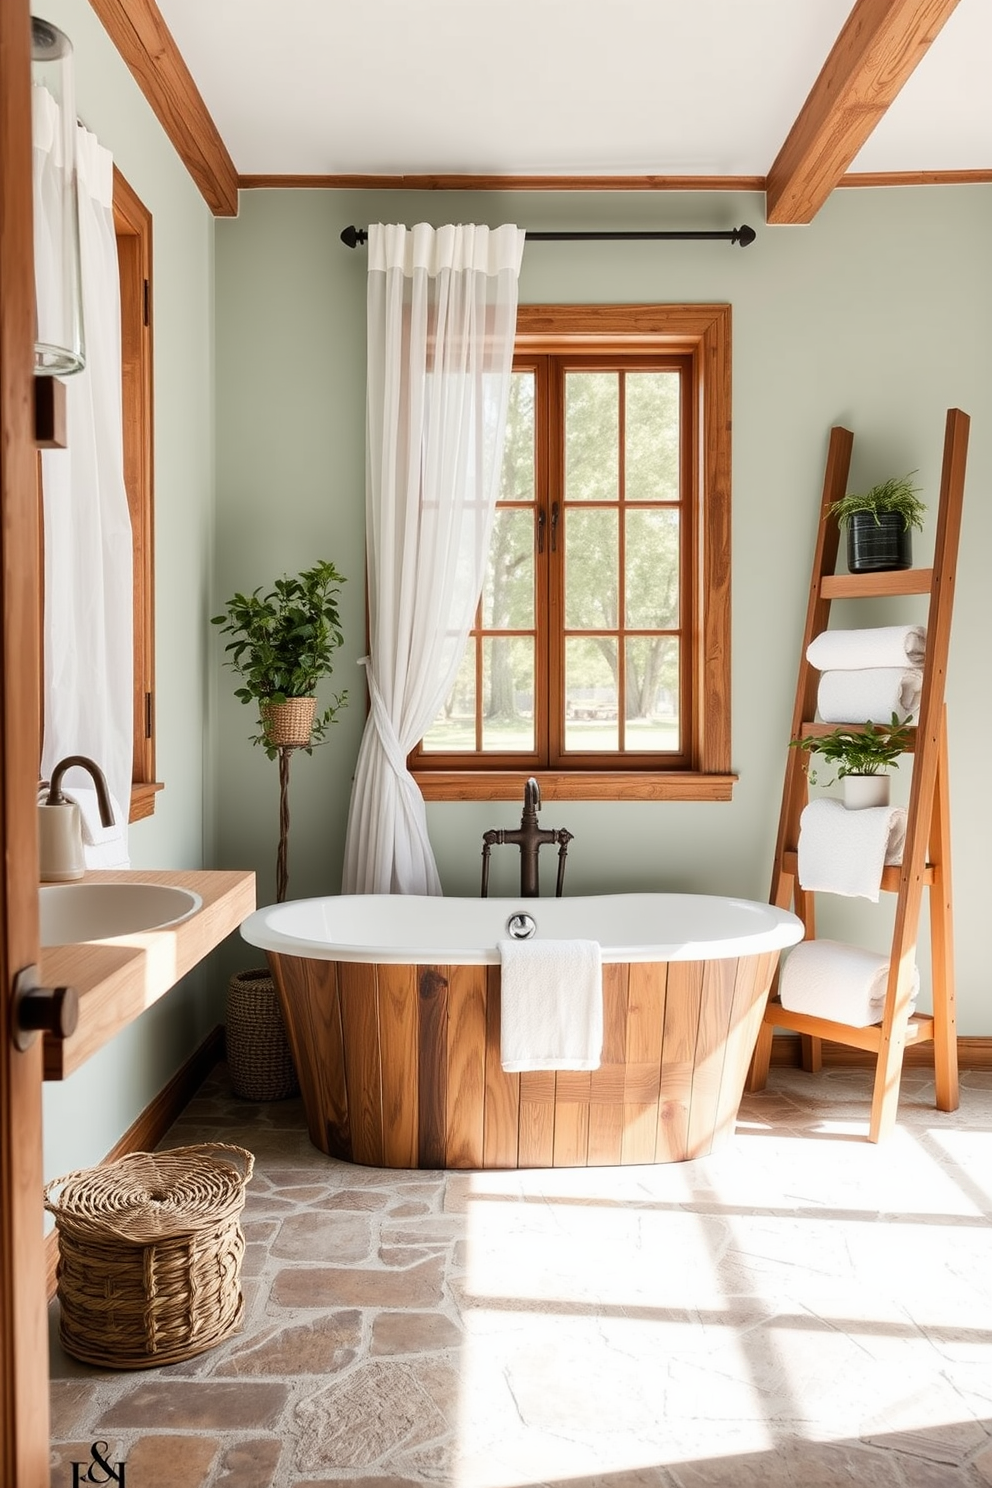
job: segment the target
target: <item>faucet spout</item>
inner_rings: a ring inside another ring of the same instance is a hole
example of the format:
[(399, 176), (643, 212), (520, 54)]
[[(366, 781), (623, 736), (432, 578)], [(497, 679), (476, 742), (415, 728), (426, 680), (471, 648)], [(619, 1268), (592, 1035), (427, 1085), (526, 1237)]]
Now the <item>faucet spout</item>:
[(109, 828), (115, 824), (109, 790), (103, 771), (94, 761), (87, 757), (77, 755), (64, 758), (54, 767), (49, 790), (44, 804), (52, 806), (69, 804), (61, 788), (64, 774), (70, 767), (80, 767), (90, 774), (94, 784), (102, 826)]

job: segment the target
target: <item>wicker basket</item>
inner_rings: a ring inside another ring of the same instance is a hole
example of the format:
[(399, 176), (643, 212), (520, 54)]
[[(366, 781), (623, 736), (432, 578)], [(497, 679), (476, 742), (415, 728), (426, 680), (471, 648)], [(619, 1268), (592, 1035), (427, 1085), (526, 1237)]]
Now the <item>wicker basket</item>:
[(61, 1312), (60, 1338), (66, 1353), (83, 1362), (116, 1369), (141, 1369), (179, 1362), (211, 1348), (241, 1328), (244, 1306), (239, 1277), (245, 1244), (239, 1221), (254, 1163), (252, 1153), (228, 1144), (210, 1143), (155, 1153), (134, 1153), (100, 1167), (69, 1173), (49, 1183), (44, 1190), (45, 1208), (55, 1216), (59, 1247), (57, 1283)]
[(284, 703), (262, 703), (260, 712), (265, 738), (273, 747), (306, 747), (310, 742), (316, 708), (316, 697), (287, 698)]
[(226, 1007), (226, 1044), (228, 1068), (235, 1094), (244, 1099), (256, 1101), (271, 1101), (291, 1098), (299, 1093), (299, 1085), (278, 1003), (274, 981), (265, 968), (238, 972), (229, 980)]

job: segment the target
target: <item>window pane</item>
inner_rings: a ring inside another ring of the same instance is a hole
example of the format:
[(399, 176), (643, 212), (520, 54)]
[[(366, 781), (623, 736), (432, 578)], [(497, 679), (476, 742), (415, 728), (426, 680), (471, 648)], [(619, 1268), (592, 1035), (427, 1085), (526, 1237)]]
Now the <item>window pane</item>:
[(679, 625), (679, 511), (670, 507), (656, 510), (634, 509), (625, 512), (625, 602), (627, 627), (641, 629), (673, 629)]
[(503, 457), (500, 496), (501, 500), (533, 500), (535, 492), (535, 413), (534, 372), (526, 370), (513, 372), (511, 379)]
[(617, 509), (584, 509), (568, 508), (565, 517), (565, 629), (614, 629), (618, 622), (618, 588), (619, 554)]
[(565, 746), (567, 750), (597, 751), (618, 749), (617, 671), (617, 642), (610, 637), (567, 639), (565, 643)]
[(625, 495), (629, 501), (677, 501), (679, 497), (680, 378), (676, 372), (628, 372), (625, 385)]
[(626, 640), (625, 694), (626, 698), (625, 747), (627, 751), (679, 752), (679, 643), (676, 637), (633, 637)]
[(496, 512), (483, 591), (483, 627), (487, 629), (532, 629), (535, 622), (534, 585), (534, 509), (502, 508)]
[(483, 749), (490, 751), (534, 751), (534, 644), (530, 637), (493, 637), (483, 640), (483, 693), (485, 700), (483, 723)]
[(619, 486), (619, 375), (615, 372), (567, 372), (565, 379), (565, 497), (566, 501), (617, 500)]
[(443, 708), (422, 741), (423, 752), (474, 751), (476, 747), (475, 726), (476, 697), (475, 676), (476, 641), (470, 637), (455, 683)]

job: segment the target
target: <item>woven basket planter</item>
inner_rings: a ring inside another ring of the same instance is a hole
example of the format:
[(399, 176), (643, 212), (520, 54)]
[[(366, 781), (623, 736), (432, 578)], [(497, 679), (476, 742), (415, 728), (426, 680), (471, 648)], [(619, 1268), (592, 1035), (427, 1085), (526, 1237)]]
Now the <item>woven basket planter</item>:
[(262, 703), (260, 712), (265, 738), (274, 747), (306, 747), (310, 742), (316, 708), (316, 697), (288, 698), (284, 703)]
[(229, 980), (226, 1006), (226, 1047), (228, 1067), (235, 1094), (244, 1100), (271, 1101), (291, 1098), (299, 1093), (299, 1085), (278, 1002), (274, 981), (266, 968), (238, 972)]
[(239, 1221), (254, 1163), (253, 1154), (239, 1147), (210, 1143), (157, 1153), (136, 1153), (96, 1168), (69, 1173), (49, 1183), (44, 1190), (45, 1208), (55, 1216), (59, 1247), (57, 1286), (61, 1311), (60, 1340), (67, 1354), (86, 1363), (117, 1369), (142, 1369), (179, 1362), (209, 1349), (241, 1329), (244, 1306), (239, 1277), (245, 1244)]

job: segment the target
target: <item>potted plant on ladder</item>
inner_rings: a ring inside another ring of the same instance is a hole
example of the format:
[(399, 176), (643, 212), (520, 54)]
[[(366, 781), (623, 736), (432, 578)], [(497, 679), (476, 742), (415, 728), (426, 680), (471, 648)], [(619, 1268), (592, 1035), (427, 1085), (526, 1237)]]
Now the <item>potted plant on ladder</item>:
[[(226, 647), (225, 662), (242, 680), (234, 695), (258, 710), (258, 730), (250, 739), (279, 761), (280, 804), (276, 883), (277, 903), (285, 900), (288, 885), (289, 767), (294, 752), (301, 749), (310, 754), (324, 739), (348, 697), (346, 691), (338, 694), (318, 713), (317, 688), (332, 673), (334, 657), (343, 640), (338, 605), (340, 586), (345, 581), (331, 562), (322, 561), (294, 576), (283, 576), (264, 595), (260, 586), (250, 594), (236, 593), (210, 622), (231, 638)], [(271, 974), (266, 968), (238, 972), (229, 980), (226, 1011), (227, 1061), (235, 1093), (248, 1100), (274, 1100), (297, 1094), (299, 1088)]]
[(820, 755), (833, 767), (830, 779), (820, 781), (816, 767), (807, 766), (809, 783), (828, 786), (839, 780), (843, 781), (844, 803), (849, 809), (889, 805), (889, 770), (898, 768), (898, 758), (911, 744), (911, 715), (901, 721), (894, 712), (889, 725), (876, 725), (870, 720), (860, 727), (839, 727), (826, 734), (805, 736), (791, 741), (790, 745), (807, 753)]
[(905, 476), (891, 478), (874, 486), (864, 493), (850, 493), (832, 504), (828, 510), (847, 531), (847, 562), (850, 573), (902, 570), (912, 567), (912, 528), (922, 529), (926, 506), (918, 499), (918, 489), (912, 482), (914, 471)]

